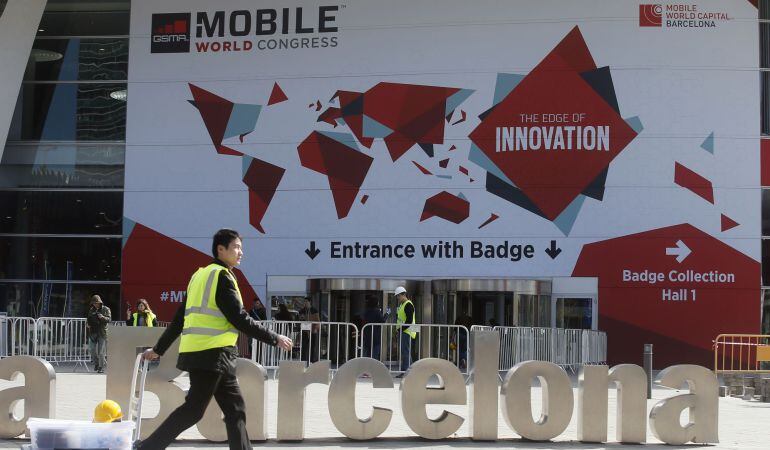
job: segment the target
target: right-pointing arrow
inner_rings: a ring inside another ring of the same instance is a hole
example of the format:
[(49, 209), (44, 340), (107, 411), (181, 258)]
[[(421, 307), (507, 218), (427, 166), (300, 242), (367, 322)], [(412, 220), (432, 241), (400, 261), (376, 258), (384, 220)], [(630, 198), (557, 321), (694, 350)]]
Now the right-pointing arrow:
[(676, 247), (666, 247), (666, 255), (676, 256), (677, 263), (682, 263), (691, 253), (691, 251), (681, 239), (676, 242)]

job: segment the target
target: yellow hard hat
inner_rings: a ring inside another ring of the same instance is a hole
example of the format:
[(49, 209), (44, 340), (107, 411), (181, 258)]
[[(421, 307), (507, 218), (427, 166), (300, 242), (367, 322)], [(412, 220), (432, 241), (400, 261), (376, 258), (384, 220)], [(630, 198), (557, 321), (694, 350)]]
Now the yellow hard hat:
[(106, 423), (113, 422), (122, 418), (123, 416), (120, 405), (116, 402), (111, 400), (104, 400), (97, 405), (94, 411), (94, 415), (93, 422), (100, 423)]

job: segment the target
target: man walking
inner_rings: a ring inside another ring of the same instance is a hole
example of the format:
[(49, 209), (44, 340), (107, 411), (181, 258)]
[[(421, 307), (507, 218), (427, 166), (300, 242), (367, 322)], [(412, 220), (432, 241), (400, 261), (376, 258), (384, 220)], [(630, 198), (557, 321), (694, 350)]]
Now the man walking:
[(232, 268), (240, 263), (243, 254), (241, 237), (235, 230), (221, 229), (213, 236), (212, 253), (215, 259), (206, 267), (197, 270), (189, 283), (185, 302), (178, 310), (172, 322), (154, 347), (145, 351), (144, 359), (156, 359), (165, 352), (181, 333), (181, 339), (177, 368), (189, 372), (190, 388), (183, 404), (170, 414), (168, 418), (145, 440), (136, 444), (136, 448), (146, 450), (165, 449), (179, 434), (199, 421), (213, 396), (223, 412), (230, 450), (240, 450), (251, 449), (245, 423), (245, 405), (235, 374), (235, 366), (237, 355), (236, 344), (239, 330), (251, 337), (289, 351), (293, 345), (291, 339), (267, 330), (254, 321), (243, 308), (242, 298)]
[(104, 306), (102, 300), (99, 295), (93, 295), (87, 317), (87, 323), (89, 340), (89, 344), (94, 370), (98, 373), (104, 373), (106, 366), (107, 325), (111, 320), (111, 310), (106, 306)]
[(401, 325), (399, 329), (400, 353), (400, 367), (401, 373), (395, 377), (399, 378), (403, 377), (411, 364), (411, 354), (413, 343), (417, 335), (415, 324), (414, 306), (411, 300), (407, 297), (405, 288), (399, 285), (394, 292), (395, 296), (399, 303), (397, 314), (397, 324)]

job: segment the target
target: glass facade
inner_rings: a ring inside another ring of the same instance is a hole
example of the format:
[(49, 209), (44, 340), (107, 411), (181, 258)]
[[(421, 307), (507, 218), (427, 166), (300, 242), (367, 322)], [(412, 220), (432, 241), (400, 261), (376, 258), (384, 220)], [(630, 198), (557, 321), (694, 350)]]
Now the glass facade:
[(117, 317), (120, 313), (120, 291), (127, 81), (130, 1), (109, 0), (98, 2), (67, 0), (49, 0), (29, 57), (0, 167), (0, 311), (23, 316), (84, 316), (90, 295), (99, 294)]

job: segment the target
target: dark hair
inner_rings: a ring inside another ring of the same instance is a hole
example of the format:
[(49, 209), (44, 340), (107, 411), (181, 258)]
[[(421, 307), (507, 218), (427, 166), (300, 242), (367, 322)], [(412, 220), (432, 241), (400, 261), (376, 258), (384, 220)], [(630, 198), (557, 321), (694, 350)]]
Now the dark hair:
[(212, 254), (214, 258), (218, 257), (217, 247), (221, 245), (227, 249), (232, 241), (236, 239), (241, 239), (241, 238), (238, 232), (234, 230), (224, 228), (226, 229), (221, 229), (213, 236), (212, 249)]
[(145, 299), (142, 298), (137, 301), (137, 312), (139, 304), (143, 304), (145, 307), (145, 313), (150, 312), (151, 312), (151, 310), (148, 301)]

